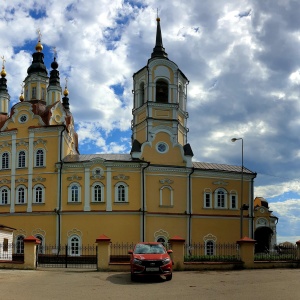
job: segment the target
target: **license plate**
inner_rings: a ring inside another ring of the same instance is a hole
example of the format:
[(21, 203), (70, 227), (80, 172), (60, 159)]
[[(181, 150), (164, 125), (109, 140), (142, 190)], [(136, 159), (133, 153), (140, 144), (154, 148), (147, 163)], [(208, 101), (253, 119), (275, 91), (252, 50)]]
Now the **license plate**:
[(159, 271), (159, 268), (151, 267), (153, 268), (149, 267), (151, 268), (146, 268), (146, 271), (151, 272), (155, 272)]

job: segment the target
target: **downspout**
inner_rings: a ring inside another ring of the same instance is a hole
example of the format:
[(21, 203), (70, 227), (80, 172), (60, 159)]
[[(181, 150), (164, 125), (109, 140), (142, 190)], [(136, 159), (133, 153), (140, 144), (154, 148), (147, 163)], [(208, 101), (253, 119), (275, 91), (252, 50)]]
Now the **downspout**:
[(250, 238), (254, 239), (254, 178), (251, 178), (251, 197), (250, 201), (251, 201), (250, 209), (251, 217), (250, 215), (251, 222), (250, 226), (251, 226)]
[[(150, 83), (149, 78), (150, 80), (149, 68), (147, 64), (147, 72), (148, 76), (146, 77), (148, 77), (147, 88), (147, 102), (150, 102), (149, 97), (150, 84), (149, 81)], [(149, 139), (148, 122), (149, 117), (148, 114), (149, 113), (148, 109), (148, 105), (146, 105), (146, 120), (147, 124), (146, 141), (149, 141)]]
[(146, 166), (142, 168), (142, 242), (146, 241), (145, 240), (145, 188), (145, 169), (149, 167), (150, 165), (150, 161), (149, 163), (148, 161)]
[(189, 190), (189, 195), (188, 199), (189, 203), (189, 210), (188, 215), (189, 213), (188, 230), (188, 244), (190, 247), (191, 243), (191, 235), (192, 217), (192, 191), (191, 180), (191, 176), (194, 172), (195, 170), (193, 166), (192, 169), (190, 173), (189, 174), (188, 186)]
[(63, 143), (62, 145), (63, 138), (63, 134), (66, 129), (66, 127), (67, 126), (63, 125), (63, 129), (60, 134), (60, 155), (59, 153), (60, 159), (59, 178), (59, 203), (58, 208), (56, 211), (58, 219), (58, 249), (60, 249), (61, 239), (61, 218), (62, 200), (62, 172), (63, 164), (62, 151)]

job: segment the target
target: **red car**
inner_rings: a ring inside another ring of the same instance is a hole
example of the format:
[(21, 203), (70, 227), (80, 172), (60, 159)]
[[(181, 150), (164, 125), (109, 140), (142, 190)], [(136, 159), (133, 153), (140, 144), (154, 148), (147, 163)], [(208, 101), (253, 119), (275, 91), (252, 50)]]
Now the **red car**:
[(161, 275), (165, 276), (166, 280), (172, 280), (172, 262), (171, 258), (169, 254), (172, 253), (172, 250), (166, 250), (162, 244), (158, 242), (141, 242), (136, 244), (134, 250), (127, 251), (131, 256), (130, 260), (131, 268), (131, 280), (133, 281), (139, 276), (157, 275)]

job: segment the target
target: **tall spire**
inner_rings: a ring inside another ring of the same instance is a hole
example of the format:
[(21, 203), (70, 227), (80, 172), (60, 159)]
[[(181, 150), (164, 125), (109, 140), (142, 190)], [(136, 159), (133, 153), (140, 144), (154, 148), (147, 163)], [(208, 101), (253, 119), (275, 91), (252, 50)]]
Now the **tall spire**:
[(154, 49), (153, 47), (153, 51), (151, 55), (151, 58), (159, 57), (162, 58), (168, 58), (168, 54), (165, 52), (165, 48), (163, 46), (161, 30), (160, 23), (160, 18), (158, 17), (156, 18), (157, 24), (156, 39), (156, 43)]

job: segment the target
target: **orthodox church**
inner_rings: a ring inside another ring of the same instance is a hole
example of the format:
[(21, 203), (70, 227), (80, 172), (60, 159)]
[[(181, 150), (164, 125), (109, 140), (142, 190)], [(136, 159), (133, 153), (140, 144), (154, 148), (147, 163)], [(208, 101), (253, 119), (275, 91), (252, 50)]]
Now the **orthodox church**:
[(198, 242), (214, 244), (221, 242), (235, 242), (243, 236), (254, 238), (257, 228), (269, 228), (265, 233), (269, 243), (276, 241), (276, 220), (262, 201), (254, 202), (254, 180), (257, 174), (244, 167), (193, 161), (192, 146), (187, 142), (188, 130), (187, 91), (189, 82), (186, 76), (168, 56), (163, 46), (160, 21), (157, 17), (156, 43), (147, 64), (133, 75), (132, 145), (130, 154), (100, 154), (80, 155), (78, 145), (78, 137), (74, 127), (75, 121), (71, 112), (72, 100), (67, 89), (62, 90), (56, 58), (52, 61), (49, 76), (44, 61), (43, 47), (39, 38), (24, 83), (24, 88), (17, 104), (9, 108), (10, 99), (4, 63), (1, 74), (0, 87), (0, 224), (13, 228), (13, 239), (19, 246), (25, 237), (31, 235), (38, 237), (44, 245), (74, 244), (79, 245), (93, 244), (99, 235), (104, 234), (114, 242), (165, 241), (176, 235), (184, 238), (187, 243)]

